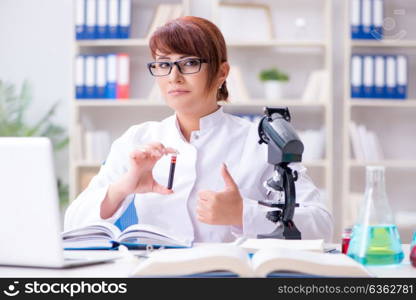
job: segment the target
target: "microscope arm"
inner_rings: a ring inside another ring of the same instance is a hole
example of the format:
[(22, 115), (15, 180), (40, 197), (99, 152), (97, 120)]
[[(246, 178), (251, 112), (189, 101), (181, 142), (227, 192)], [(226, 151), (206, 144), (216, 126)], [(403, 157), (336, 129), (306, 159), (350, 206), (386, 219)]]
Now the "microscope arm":
[(283, 235), (285, 239), (301, 239), (301, 234), (294, 223), (293, 220), (296, 205), (297, 207), (296, 201), (295, 182), (298, 176), (296, 171), (294, 171), (294, 177), (292, 174), (292, 170), (286, 166), (283, 167), (284, 171), (282, 175), (283, 177), (283, 182), (285, 193), (285, 205), (282, 212), (282, 220), (284, 227), (283, 231)]
[(297, 173), (296, 171), (294, 172), (295, 176), (292, 175), (292, 170), (286, 165), (281, 167), (283, 171), (281, 174), (283, 179), (283, 186), (285, 193), (285, 205), (283, 211), (283, 216), (282, 220), (285, 224), (286, 223), (290, 221), (293, 220), (295, 208), (296, 206), (296, 199), (295, 182), (297, 179)]

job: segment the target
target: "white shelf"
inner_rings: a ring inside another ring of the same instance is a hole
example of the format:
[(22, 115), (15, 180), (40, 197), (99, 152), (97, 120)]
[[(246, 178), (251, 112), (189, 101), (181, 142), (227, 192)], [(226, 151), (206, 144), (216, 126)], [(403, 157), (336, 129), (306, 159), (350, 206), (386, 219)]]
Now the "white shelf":
[(381, 47), (402, 48), (416, 48), (416, 40), (351, 40), (351, 46), (354, 47), (361, 47), (365, 48), (372, 47)]
[[(316, 48), (324, 48), (328, 45), (322, 41), (306, 41), (308, 40), (288, 41), (270, 40), (268, 41), (258, 41), (254, 42), (246, 41), (232, 41), (227, 43), (227, 47), (283, 47)], [(79, 47), (148, 47), (149, 39), (101, 39), (99, 40), (78, 40), (76, 44)]]
[(156, 107), (165, 106), (167, 105), (163, 102), (151, 102), (146, 99), (125, 99), (121, 100), (111, 99), (96, 99), (92, 100), (84, 99), (76, 99), (78, 100), (74, 100), (75, 104), (75, 106), (82, 107), (122, 107), (141, 106), (139, 107), (145, 106)]
[(375, 161), (363, 162), (354, 160), (350, 160), (349, 163), (350, 168), (359, 168), (371, 165), (374, 165), (383, 166), (387, 168), (410, 168), (408, 169), (416, 168), (416, 160), (389, 160)]
[(148, 42), (150, 42), (146, 39), (98, 39), (96, 40), (79, 40), (76, 42), (77, 46), (82, 47), (148, 47)]
[(398, 99), (376, 99), (356, 98), (351, 98), (348, 103), (350, 106), (357, 107), (394, 107), (401, 108), (399, 107), (406, 108), (416, 108), (416, 99), (404, 99), (406, 100)]

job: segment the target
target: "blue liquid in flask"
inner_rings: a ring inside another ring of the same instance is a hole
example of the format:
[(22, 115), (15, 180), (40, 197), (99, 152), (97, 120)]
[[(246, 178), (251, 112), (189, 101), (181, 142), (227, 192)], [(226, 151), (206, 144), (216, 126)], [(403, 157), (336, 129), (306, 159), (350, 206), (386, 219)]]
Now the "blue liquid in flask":
[(404, 259), (404, 254), (402, 250), (400, 237), (396, 225), (380, 225), (368, 226), (356, 225), (353, 230), (353, 233), (347, 255), (364, 265), (383, 265), (398, 264)]

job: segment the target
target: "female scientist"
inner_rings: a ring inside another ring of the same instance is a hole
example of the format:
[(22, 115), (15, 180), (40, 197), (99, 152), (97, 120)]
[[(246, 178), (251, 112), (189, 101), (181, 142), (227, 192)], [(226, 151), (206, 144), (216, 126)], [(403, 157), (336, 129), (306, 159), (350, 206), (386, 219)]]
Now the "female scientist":
[[(155, 225), (184, 236), (196, 242), (229, 242), (242, 235), (252, 237), (273, 231), (276, 225), (266, 218), (266, 212), (256, 201), (265, 199), (266, 191), (262, 182), (271, 176), (274, 166), (267, 164), (267, 146), (258, 144), (257, 125), (224, 112), (218, 101), (228, 99), (226, 80), (229, 70), (225, 41), (219, 29), (211, 22), (201, 18), (188, 16), (173, 20), (158, 29), (152, 36), (149, 43), (154, 62), (148, 64), (149, 73), (154, 76), (164, 98), (175, 114), (159, 122), (147, 122), (133, 126), (114, 142), (105, 163), (89, 185), (68, 208), (65, 219), (65, 231), (97, 221), (116, 222), (133, 202), (139, 223)], [(296, 199), (300, 206), (295, 211), (294, 221), (301, 233), (303, 239), (332, 239), (332, 219), (324, 204), (319, 192), (306, 174), (306, 169), (300, 164), (290, 164), (291, 168), (298, 171), (300, 177), (296, 183)], [(170, 154), (178, 152), (173, 188), (167, 188), (170, 164)]]

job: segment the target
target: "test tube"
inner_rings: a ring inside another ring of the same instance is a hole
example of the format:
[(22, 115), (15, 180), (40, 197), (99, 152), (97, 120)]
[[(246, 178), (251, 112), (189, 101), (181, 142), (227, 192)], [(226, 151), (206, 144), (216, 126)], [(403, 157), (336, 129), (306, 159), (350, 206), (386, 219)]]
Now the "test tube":
[(177, 155), (175, 154), (174, 153), (171, 157), (171, 161), (169, 175), (168, 184), (167, 188), (171, 190), (172, 189), (174, 176), (175, 171), (176, 161)]

